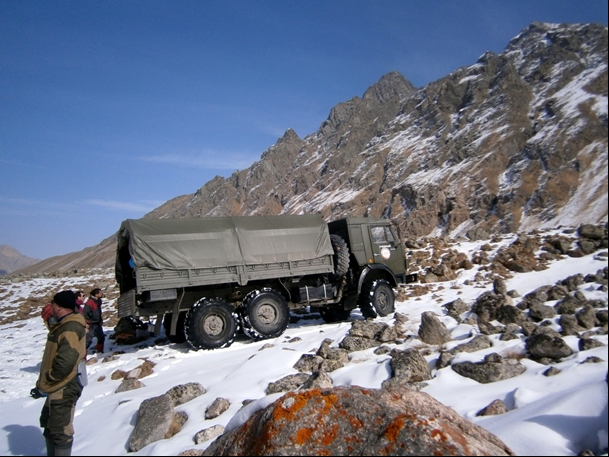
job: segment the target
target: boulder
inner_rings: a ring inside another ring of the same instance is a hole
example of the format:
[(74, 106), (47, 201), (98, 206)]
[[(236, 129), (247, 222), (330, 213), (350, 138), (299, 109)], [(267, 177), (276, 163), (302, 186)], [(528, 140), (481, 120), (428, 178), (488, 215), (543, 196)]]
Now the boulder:
[(533, 304), (529, 308), (529, 317), (534, 321), (539, 322), (545, 319), (552, 318), (556, 314), (556, 310), (552, 307), (538, 302)]
[(505, 282), (501, 277), (500, 279), (499, 277), (494, 279), (493, 284), (493, 292), (498, 295), (507, 295), (507, 287)]
[(548, 327), (537, 327), (530, 336), (526, 339), (526, 348), (532, 359), (542, 359), (547, 358), (557, 360), (571, 355), (573, 351), (561, 337), (559, 333)]
[(299, 389), (300, 390), (304, 390), (317, 388), (322, 389), (329, 388), (333, 387), (333, 381), (327, 373), (323, 371), (317, 371), (311, 375)]
[(212, 443), (202, 454), (211, 456), (224, 455), (419, 455), (514, 455), (512, 451), (493, 434), (465, 419), (427, 394), (400, 387), (380, 390), (363, 388), (356, 386), (346, 386), (329, 389), (316, 389), (299, 392), (290, 392), (265, 408), (255, 413), (241, 426), (227, 432)]
[(358, 320), (353, 322), (350, 330), (349, 331), (349, 335), (353, 337), (359, 337), (368, 339), (373, 340), (384, 331), (388, 324), (379, 322), (369, 321), (368, 320), (362, 321)]
[(509, 324), (515, 324), (523, 322), (526, 318), (525, 314), (518, 307), (507, 304), (505, 304), (498, 307), (496, 311), (496, 319), (500, 322), (506, 325)]
[(128, 443), (130, 451), (136, 452), (153, 442), (166, 438), (170, 432), (174, 417), (174, 412), (173, 401), (169, 395), (164, 394), (143, 401), (138, 411), (136, 424)]
[(554, 306), (557, 313), (562, 315), (569, 314), (575, 314), (577, 309), (584, 305), (576, 298), (570, 295), (566, 295), (566, 296), (559, 300)]
[(268, 395), (281, 392), (285, 392), (298, 389), (301, 386), (309, 379), (310, 375), (303, 373), (299, 373), (297, 374), (288, 375), (278, 380), (278, 381), (269, 383), (266, 389), (266, 394)]
[(489, 322), (497, 319), (497, 311), (501, 305), (507, 305), (507, 300), (505, 295), (498, 295), (491, 291), (487, 291), (480, 295), (476, 300), (472, 307), (472, 311), (480, 318), (485, 321)]
[(598, 347), (602, 347), (606, 345), (600, 341), (596, 340), (592, 338), (580, 338), (578, 342), (578, 347), (580, 351), (583, 351)]
[(427, 344), (436, 345), (441, 345), (451, 340), (450, 333), (446, 327), (433, 312), (424, 312), (421, 316), (421, 322), (418, 333), (420, 339)]
[(338, 345), (349, 352), (353, 352), (362, 351), (373, 347), (377, 347), (382, 344), (378, 341), (361, 337), (355, 337), (347, 335)]
[(202, 430), (196, 433), (194, 439), (195, 444), (200, 444), (215, 438), (223, 434), (225, 429), (223, 425), (218, 424)]
[(190, 401), (193, 399), (206, 393), (205, 388), (201, 384), (194, 382), (176, 386), (167, 391), (166, 394), (170, 396), (172, 400), (175, 407)]
[(218, 397), (214, 401), (205, 411), (205, 419), (210, 420), (208, 419), (213, 419), (219, 416), (229, 409), (230, 405), (230, 401), (224, 398)]
[(302, 373), (311, 373), (319, 370), (324, 360), (321, 356), (310, 354), (303, 354), (299, 360), (296, 363), (293, 368)]
[(598, 322), (596, 318), (596, 311), (591, 305), (587, 304), (581, 310), (576, 313), (576, 318), (579, 325), (586, 329), (590, 329), (598, 325)]
[(559, 324), (561, 327), (561, 335), (566, 336), (573, 335), (577, 335), (586, 330), (579, 325), (575, 316), (571, 314), (562, 314), (559, 320)]
[(476, 416), (488, 416), (504, 414), (508, 412), (508, 408), (504, 401), (497, 399), (492, 402), (484, 408), (477, 413)]
[(454, 355), (461, 352), (471, 353), (474, 352), (492, 347), (492, 343), (488, 336), (484, 335), (476, 335), (473, 339), (466, 343), (461, 344), (453, 348), (447, 352)]
[(470, 362), (453, 363), (451, 367), (454, 371), (462, 376), (467, 377), (481, 383), (485, 384), (511, 378), (522, 374), (526, 369), (517, 359), (505, 359), (495, 352), (486, 356), (483, 361), (478, 363)]
[(115, 391), (115, 393), (125, 392), (128, 391), (135, 390), (141, 388), (145, 386), (142, 382), (137, 379), (124, 379), (119, 386)]
[(418, 350), (411, 348), (412, 349), (403, 350), (393, 349), (390, 354), (391, 358), (390, 364), (392, 371), (392, 378), (398, 378), (407, 382), (420, 382), (431, 379), (431, 371), (427, 362), (424, 357), (420, 354)]

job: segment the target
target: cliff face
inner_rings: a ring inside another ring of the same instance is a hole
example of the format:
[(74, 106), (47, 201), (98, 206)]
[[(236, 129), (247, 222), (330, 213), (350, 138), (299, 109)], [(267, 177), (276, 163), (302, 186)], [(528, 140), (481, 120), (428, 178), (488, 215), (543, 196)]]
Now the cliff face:
[(302, 140), (290, 130), (251, 167), (225, 179), (217, 178), (204, 185), (185, 204), (154, 212), (154, 217), (190, 217), (321, 212), (328, 220), (348, 215), (392, 217), (400, 226), (403, 234), (414, 237), (429, 234), (459, 236), (480, 228), (488, 232), (512, 232), (546, 226), (601, 222), (607, 218), (607, 28), (596, 25), (557, 25), (534, 23), (511, 41), (502, 54), (485, 53), (474, 66), (461, 68), (417, 91), (399, 73), (390, 73), (366, 91), (364, 96), (335, 106), (318, 131)]
[[(232, 215), (321, 213), (328, 221), (347, 215), (385, 217), (395, 221), (404, 239), (428, 235), (476, 237), (485, 233), (528, 231), (535, 228), (607, 222), (607, 177), (608, 137), (607, 114), (607, 27), (593, 24), (562, 25), (534, 23), (512, 40), (501, 54), (485, 53), (474, 66), (464, 67), (418, 90), (396, 71), (385, 75), (362, 95), (334, 107), (318, 131), (302, 139), (290, 129), (251, 166), (226, 178), (216, 177), (192, 194), (175, 198), (145, 216), (156, 218), (204, 217)], [(110, 238), (81, 256), (82, 262), (69, 263), (76, 268), (113, 265), (113, 250), (107, 249)]]

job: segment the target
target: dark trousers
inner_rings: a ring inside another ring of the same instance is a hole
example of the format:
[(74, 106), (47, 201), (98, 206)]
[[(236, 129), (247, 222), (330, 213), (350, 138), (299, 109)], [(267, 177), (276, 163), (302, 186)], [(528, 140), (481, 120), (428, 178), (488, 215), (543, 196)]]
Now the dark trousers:
[(80, 387), (76, 378), (75, 378), (63, 388), (51, 394), (47, 397), (40, 416), (40, 426), (44, 429), (43, 434), (48, 444), (52, 443), (55, 449), (59, 450), (64, 449), (71, 449), (74, 434), (73, 421), (76, 403), (82, 392), (82, 388)]
[(103, 345), (105, 341), (105, 336), (103, 330), (102, 325), (98, 324), (89, 324), (89, 328), (86, 337), (86, 344), (87, 350), (91, 345), (94, 335), (97, 339), (97, 345)]

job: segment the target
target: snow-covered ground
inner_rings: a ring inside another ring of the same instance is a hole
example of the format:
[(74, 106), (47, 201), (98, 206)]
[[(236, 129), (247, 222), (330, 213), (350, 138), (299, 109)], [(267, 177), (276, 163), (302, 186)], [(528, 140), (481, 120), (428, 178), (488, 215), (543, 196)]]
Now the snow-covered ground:
[[(100, 361), (89, 366), (89, 383), (77, 405), (74, 426), (76, 431), (73, 455), (128, 455), (128, 441), (135, 425), (138, 408), (143, 400), (160, 395), (176, 385), (197, 381), (207, 389), (205, 394), (176, 408), (187, 413), (189, 418), (181, 431), (172, 438), (149, 445), (133, 455), (176, 455), (186, 449), (205, 449), (211, 442), (195, 445), (193, 438), (197, 432), (216, 424), (226, 425), (240, 409), (244, 400), (264, 398), (268, 384), (296, 371), (293, 366), (303, 354), (317, 350), (324, 339), (331, 338), (335, 347), (349, 331), (353, 320), (363, 319), (359, 311), (354, 311), (349, 322), (326, 324), (320, 319), (301, 320), (291, 325), (281, 337), (256, 343), (240, 335), (230, 348), (211, 351), (194, 351), (186, 344), (155, 344), (155, 337), (136, 346), (115, 346), (113, 340), (107, 339), (107, 353), (98, 356)], [(562, 372), (548, 377), (542, 374), (548, 367), (525, 358), (521, 360), (527, 370), (518, 377), (484, 385), (459, 375), (449, 367), (436, 371), (437, 348), (431, 347), (426, 356), (434, 377), (423, 390), (468, 419), (494, 433), (518, 455), (576, 455), (584, 449), (607, 452), (607, 335), (595, 335), (605, 346), (579, 352), (577, 336), (564, 337), (575, 353), (555, 364)], [(0, 326), (0, 455), (45, 455), (45, 446), (37, 420), (44, 401), (31, 399), (28, 392), (35, 384), (47, 332), (39, 316)], [(447, 315), (442, 305), (459, 298), (470, 304), (486, 290), (492, 290), (492, 284), (481, 285), (472, 279), (477, 272), (477, 268), (462, 271), (454, 282), (432, 284), (430, 293), (395, 305), (397, 311), (408, 316), (407, 328), (410, 335), (403, 344), (390, 346), (402, 349), (424, 346), (417, 336), (421, 312), (434, 311), (451, 331), (455, 344), (466, 342), (476, 334), (477, 327), (458, 323)], [(594, 273), (607, 266), (607, 257), (597, 253), (578, 258), (566, 257), (551, 263), (549, 268), (540, 272), (516, 273), (506, 282), (509, 290), (515, 289), (523, 296), (541, 286), (550, 285), (577, 273)], [(389, 355), (377, 355), (371, 349), (351, 354), (352, 359), (346, 366), (329, 374), (335, 385), (356, 385), (376, 389), (390, 376)], [(143, 358), (155, 363), (153, 374), (142, 379), (145, 388), (116, 394), (120, 381), (111, 379), (111, 374), (118, 369), (126, 371), (141, 366)], [(490, 336), (494, 347), (473, 353), (459, 353), (455, 361), (480, 361), (491, 351), (506, 355), (525, 352), (524, 334), (519, 339), (503, 341), (496, 335)], [(12, 296), (30, 294), (37, 280), (41, 289), (52, 287), (54, 279), (43, 278), (25, 283), (14, 282), (4, 286), (8, 293), (0, 297), (0, 314)], [(231, 401), (230, 409), (213, 420), (204, 420), (205, 409), (219, 396)], [(497, 398), (508, 404), (509, 412), (497, 416), (477, 417), (476, 413)], [(586, 298), (607, 301), (609, 294), (594, 283), (586, 283), (579, 288)], [(463, 242), (452, 247), (471, 256), (480, 244)], [(115, 360), (102, 364), (102, 356), (108, 356), (114, 351), (125, 351)], [(603, 360), (598, 363), (581, 363), (593, 355)], [(392, 315), (377, 320), (393, 324)], [(559, 330), (557, 315), (551, 325)], [(508, 244), (515, 238), (505, 237), (502, 244)], [(108, 336), (113, 332), (110, 327), (105, 329)], [(275, 346), (260, 350), (270, 343)]]

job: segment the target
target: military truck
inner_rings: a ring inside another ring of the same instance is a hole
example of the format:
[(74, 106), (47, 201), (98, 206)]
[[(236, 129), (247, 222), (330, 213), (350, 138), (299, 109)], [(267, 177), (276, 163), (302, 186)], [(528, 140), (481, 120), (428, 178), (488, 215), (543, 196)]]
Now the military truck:
[(154, 323), (154, 333), (160, 333), (162, 324), (168, 338), (173, 342), (188, 341), (194, 349), (212, 349), (231, 345), (239, 329), (253, 340), (279, 337), (289, 325), (291, 312), (308, 307), (311, 312), (319, 312), (326, 322), (346, 320), (353, 309), (359, 307), (364, 317), (386, 316), (394, 311), (394, 289), (398, 284), (416, 281), (416, 275), (407, 274), (408, 264), (403, 248), (387, 220), (367, 218), (346, 218), (327, 223), (318, 215), (279, 216), (223, 217), (183, 219), (128, 219), (123, 222), (118, 233), (115, 273), (121, 294), (118, 300), (118, 316)]

